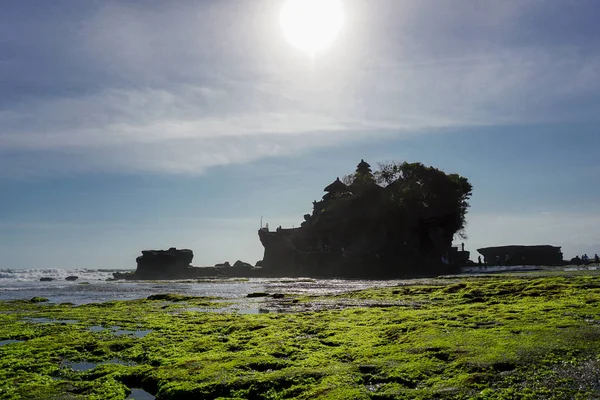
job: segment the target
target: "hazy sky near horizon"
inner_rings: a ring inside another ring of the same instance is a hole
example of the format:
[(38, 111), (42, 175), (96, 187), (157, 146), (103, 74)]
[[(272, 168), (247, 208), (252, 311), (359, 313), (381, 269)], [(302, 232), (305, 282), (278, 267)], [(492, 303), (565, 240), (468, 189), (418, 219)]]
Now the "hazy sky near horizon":
[(287, 43), (280, 26), (281, 0), (157, 1), (4, 0), (0, 6), (0, 268), (133, 268), (140, 249), (178, 247), (194, 249), (196, 266), (240, 259), (253, 263), (263, 256), (257, 233), (261, 217), (273, 227), (298, 225), (325, 187), (338, 176), (352, 172), (362, 157), (372, 165), (391, 160), (417, 161), (468, 177), (474, 187), (467, 229), (469, 251), (484, 246), (516, 244), (550, 244), (562, 246), (566, 257), (600, 252), (600, 24), (600, 2), (595, 0), (413, 1), (387, 0), (343, 0), (344, 24), (333, 45), (312, 57)]

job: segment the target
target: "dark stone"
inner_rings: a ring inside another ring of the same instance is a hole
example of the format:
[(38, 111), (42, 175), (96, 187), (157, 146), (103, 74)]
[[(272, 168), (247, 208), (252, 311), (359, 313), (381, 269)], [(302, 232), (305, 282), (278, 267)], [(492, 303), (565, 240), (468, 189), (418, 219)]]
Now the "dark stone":
[(231, 265), (227, 260), (226, 262), (217, 264), (214, 266), (218, 268), (231, 267)]
[(272, 297), (274, 299), (282, 299), (286, 296), (284, 294), (280, 293), (275, 293), (277, 294), (273, 294)]
[(134, 279), (135, 277), (135, 272), (114, 272), (113, 274), (113, 278), (108, 278), (107, 281), (125, 279)]
[(50, 301), (46, 298), (40, 297), (34, 297), (30, 299), (31, 304), (32, 303), (36, 303), (47, 302)]
[(251, 293), (247, 294), (247, 298), (255, 298), (264, 297), (268, 297), (269, 295), (268, 293), (260, 292), (254, 292), (256, 293)]
[(261, 267), (263, 266), (263, 262), (264, 261), (260, 260), (256, 262), (255, 267)]
[(79, 279), (78, 276), (69, 276), (64, 279), (67, 281), (77, 281)]
[(236, 268), (244, 268), (251, 269), (254, 267), (250, 264), (245, 262), (240, 261), (242, 260), (238, 260), (234, 263), (233, 267)]
[(41, 282), (48, 282), (56, 280), (54, 279), (56, 278), (48, 277), (42, 277), (38, 280)]

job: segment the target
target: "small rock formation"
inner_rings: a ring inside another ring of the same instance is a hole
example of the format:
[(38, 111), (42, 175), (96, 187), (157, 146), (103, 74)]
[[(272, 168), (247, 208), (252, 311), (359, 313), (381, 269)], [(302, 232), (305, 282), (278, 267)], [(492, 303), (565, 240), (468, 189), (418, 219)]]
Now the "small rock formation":
[(142, 256), (136, 257), (137, 269), (135, 273), (139, 279), (160, 279), (166, 276), (178, 278), (184, 278), (188, 277), (188, 270), (191, 266), (193, 255), (192, 250), (186, 249), (177, 249), (173, 247), (168, 250), (146, 250), (142, 251)]
[(42, 277), (38, 280), (41, 282), (48, 282), (56, 280), (54, 279), (56, 278), (48, 277)]
[(50, 301), (46, 298), (40, 297), (34, 297), (29, 300), (32, 303), (38, 303), (47, 302)]
[(238, 260), (234, 263), (233, 267), (236, 268), (245, 268), (250, 269), (254, 267), (251, 264), (244, 262), (240, 260)]
[(76, 281), (80, 278), (77, 276), (69, 276), (64, 279), (67, 281)]
[(231, 264), (227, 261), (223, 263), (221, 263), (215, 264), (215, 267), (218, 268), (231, 267)]

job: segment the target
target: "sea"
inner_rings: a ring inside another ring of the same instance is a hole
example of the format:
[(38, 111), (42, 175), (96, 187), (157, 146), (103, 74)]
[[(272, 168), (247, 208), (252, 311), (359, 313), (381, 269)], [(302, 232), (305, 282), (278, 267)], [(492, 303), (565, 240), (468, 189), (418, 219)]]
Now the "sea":
[[(215, 297), (243, 304), (260, 300), (248, 300), (248, 294), (260, 292), (271, 294), (298, 295), (328, 295), (376, 287), (386, 287), (429, 282), (433, 279), (372, 280), (319, 279), (305, 278), (246, 278), (178, 280), (129, 281), (123, 280), (112, 280), (114, 272), (126, 272), (134, 270), (114, 269), (0, 269), (0, 301), (15, 300), (26, 300), (35, 297), (43, 297), (48, 299), (50, 303), (72, 303), (76, 305), (121, 300), (142, 299), (154, 294), (171, 293), (205, 297)], [(487, 273), (508, 272), (524, 272), (540, 269), (536, 267), (521, 266), (512, 268), (492, 267), (482, 270), (476, 267), (463, 268), (464, 275)], [(78, 276), (77, 281), (66, 281), (68, 276)], [(565, 271), (581, 269), (582, 268), (559, 268)], [(51, 281), (40, 281), (41, 278), (51, 278)], [(586, 268), (596, 270), (595, 266)]]
[[(388, 280), (384, 281), (372, 280), (317, 279), (305, 278), (273, 278), (170, 280), (137, 281), (111, 280), (114, 272), (128, 272), (128, 270), (117, 269), (0, 269), (0, 301), (13, 300), (26, 300), (35, 297), (43, 297), (48, 299), (50, 303), (72, 303), (76, 305), (121, 300), (142, 299), (154, 294), (173, 293), (206, 297), (216, 297), (226, 300), (236, 300), (241, 303), (248, 302), (248, 294), (259, 292), (273, 294), (298, 295), (327, 295), (375, 287), (395, 286), (409, 283), (407, 280)], [(78, 276), (77, 281), (66, 281), (68, 276)], [(52, 281), (40, 281), (41, 278), (52, 278)]]

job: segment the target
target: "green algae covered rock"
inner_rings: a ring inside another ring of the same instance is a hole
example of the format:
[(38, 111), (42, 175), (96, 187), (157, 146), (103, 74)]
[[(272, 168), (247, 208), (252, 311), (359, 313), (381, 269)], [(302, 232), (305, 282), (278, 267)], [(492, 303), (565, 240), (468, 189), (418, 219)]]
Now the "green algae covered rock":
[(34, 297), (29, 300), (32, 303), (38, 303), (47, 302), (50, 301), (46, 298), (40, 297)]
[[(224, 304), (197, 297), (166, 294), (147, 299), (82, 305), (40, 304), (28, 301), (0, 302), (0, 342), (18, 338), (27, 341), (0, 345), (0, 399), (125, 399), (133, 388), (141, 388), (160, 399), (497, 399), (596, 398), (600, 363), (600, 276), (593, 271), (573, 275), (464, 277), (412, 281), (403, 285), (324, 296), (276, 299), (272, 297), (261, 299), (263, 306), (286, 307), (287, 313), (248, 314), (189, 311), (195, 306), (220, 308)], [(47, 324), (31, 322), (30, 317), (79, 321), (72, 324)], [(119, 330), (152, 332), (142, 337), (115, 334)], [(94, 364), (84, 372), (67, 366), (85, 362)]]

